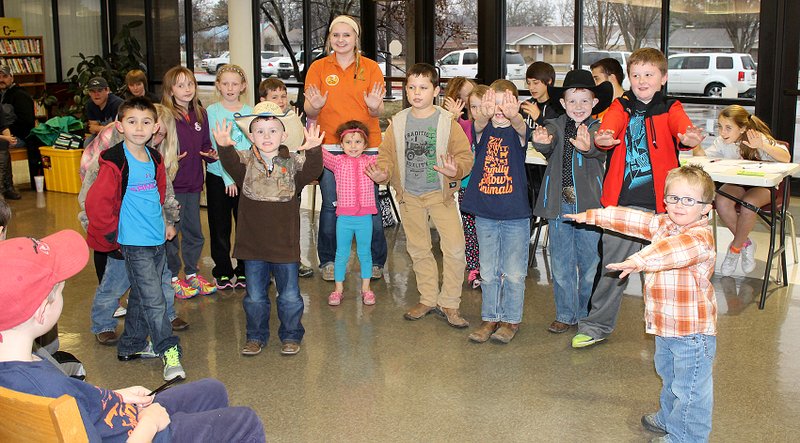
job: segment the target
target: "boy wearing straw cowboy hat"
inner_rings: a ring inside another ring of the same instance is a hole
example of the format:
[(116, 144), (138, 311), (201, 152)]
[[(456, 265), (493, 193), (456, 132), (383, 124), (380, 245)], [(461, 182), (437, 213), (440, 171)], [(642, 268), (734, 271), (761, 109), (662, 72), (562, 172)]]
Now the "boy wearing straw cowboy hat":
[[(256, 105), (251, 115), (236, 115), (236, 123), (254, 144), (249, 151), (237, 151), (230, 136), (231, 123), (212, 129), (219, 149), (219, 159), (241, 190), (234, 254), (237, 259), (244, 260), (247, 283), (247, 294), (243, 301), (246, 318), (246, 342), (240, 353), (244, 355), (257, 355), (269, 338), (270, 301), (267, 292), (271, 275), (275, 277), (277, 292), (277, 312), (281, 324), (278, 333), (282, 344), (281, 355), (293, 355), (299, 352), (304, 330), (302, 325), (303, 303), (299, 290), (298, 271), (300, 256), (300, 220), (296, 189), (301, 189), (322, 173), (322, 155), (320, 145), (324, 136), (314, 124), (307, 131), (293, 111), (285, 113), (274, 103), (262, 102)], [(211, 152), (212, 157), (218, 154)]]

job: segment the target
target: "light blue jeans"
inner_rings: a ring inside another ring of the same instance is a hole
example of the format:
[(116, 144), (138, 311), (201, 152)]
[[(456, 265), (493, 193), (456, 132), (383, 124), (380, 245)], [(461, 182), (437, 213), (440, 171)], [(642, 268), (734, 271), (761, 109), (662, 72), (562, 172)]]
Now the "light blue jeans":
[(579, 320), (587, 316), (595, 277), (600, 260), (599, 245), (602, 231), (594, 226), (579, 224), (562, 216), (576, 213), (575, 204), (562, 202), (560, 216), (555, 219), (548, 219), (549, 246), (551, 267), (557, 321), (571, 325), (577, 324)]
[[(130, 287), (130, 283), (124, 261), (108, 257), (106, 268), (101, 282), (96, 291), (91, 310), (91, 330), (93, 334), (97, 334), (108, 331), (116, 331), (118, 320), (113, 317), (113, 313), (119, 305), (119, 300)], [(171, 273), (168, 267), (165, 267), (161, 281), (161, 285), (164, 296), (168, 318), (172, 322), (177, 316), (174, 307), (174, 291), (171, 286)]]
[(712, 428), (713, 392), (712, 369), (716, 351), (716, 336), (693, 334), (681, 337), (664, 337), (656, 336), (654, 361), (656, 370), (663, 382), (660, 398), (660, 409), (656, 415), (657, 424), (667, 431), (667, 439), (671, 442), (707, 442)]
[(355, 236), (357, 254), (360, 265), (360, 274), (362, 279), (367, 279), (371, 278), (372, 272), (372, 260), (371, 249), (373, 230), (373, 215), (369, 214), (360, 216), (353, 216), (339, 215), (336, 224), (336, 250), (334, 266), (334, 278), (336, 282), (343, 282), (345, 278), (347, 263), (350, 257), (353, 236)]
[(525, 287), (525, 280), (527, 275), (528, 249), (530, 238), (530, 219), (498, 220), (489, 219), (476, 216), (475, 220), (478, 240), (480, 247), (479, 254), (480, 260), (482, 299), (481, 317), (483, 321), (502, 322), (517, 324), (522, 321)]

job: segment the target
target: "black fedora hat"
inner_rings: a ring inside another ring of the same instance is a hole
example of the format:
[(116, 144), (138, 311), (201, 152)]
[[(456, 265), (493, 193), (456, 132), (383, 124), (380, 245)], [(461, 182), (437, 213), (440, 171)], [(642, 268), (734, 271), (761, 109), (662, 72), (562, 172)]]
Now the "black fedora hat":
[(592, 108), (592, 114), (597, 114), (608, 108), (613, 100), (614, 89), (610, 82), (606, 81), (596, 86), (591, 73), (591, 71), (581, 69), (569, 71), (566, 75), (562, 87), (548, 86), (548, 93), (551, 103), (555, 105), (563, 110), (560, 100), (568, 89), (577, 88), (590, 90), (598, 100), (598, 104)]

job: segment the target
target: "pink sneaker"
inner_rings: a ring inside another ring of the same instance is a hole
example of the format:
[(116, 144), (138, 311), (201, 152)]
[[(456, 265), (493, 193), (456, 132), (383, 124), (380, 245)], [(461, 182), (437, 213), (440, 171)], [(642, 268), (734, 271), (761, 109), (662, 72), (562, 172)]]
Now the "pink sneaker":
[(341, 292), (332, 291), (328, 298), (328, 304), (331, 306), (336, 306), (340, 305), (343, 296)]
[(189, 283), (181, 279), (176, 280), (171, 283), (172, 287), (175, 292), (175, 297), (179, 299), (189, 299), (195, 297), (198, 293), (197, 289), (193, 288)]
[(363, 291), (361, 292), (363, 304), (366, 305), (374, 305), (376, 302), (375, 295), (373, 291)]
[(206, 279), (198, 274), (196, 274), (186, 279), (186, 280), (190, 286), (196, 289), (199, 294), (204, 295), (209, 295), (217, 292), (217, 286), (208, 282)]

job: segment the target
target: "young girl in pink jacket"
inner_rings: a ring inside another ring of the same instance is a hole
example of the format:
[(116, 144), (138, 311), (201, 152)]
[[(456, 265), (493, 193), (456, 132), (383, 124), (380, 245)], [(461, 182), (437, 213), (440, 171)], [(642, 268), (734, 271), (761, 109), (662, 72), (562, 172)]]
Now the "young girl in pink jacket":
[(343, 296), (343, 285), (347, 263), (349, 261), (353, 235), (355, 235), (362, 280), (361, 291), (362, 302), (366, 305), (375, 305), (375, 296), (369, 287), (372, 271), (371, 243), (372, 239), (372, 215), (377, 214), (373, 181), (364, 173), (366, 165), (374, 164), (377, 157), (364, 154), (369, 136), (367, 127), (358, 121), (352, 120), (340, 125), (336, 133), (343, 150), (343, 155), (335, 155), (323, 149), (323, 165), (335, 175), (337, 200), (335, 203), (337, 219), (336, 226), (336, 249), (334, 267), (335, 290), (328, 296), (328, 305), (339, 306)]

